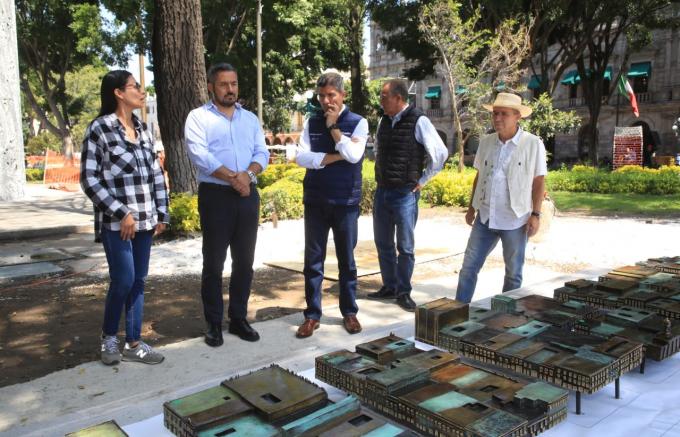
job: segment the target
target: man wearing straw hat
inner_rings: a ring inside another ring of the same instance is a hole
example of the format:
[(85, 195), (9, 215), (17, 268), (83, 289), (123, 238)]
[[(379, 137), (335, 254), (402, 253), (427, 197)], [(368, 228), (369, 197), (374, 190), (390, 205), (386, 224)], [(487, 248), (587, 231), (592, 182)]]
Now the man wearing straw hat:
[(528, 238), (536, 234), (540, 225), (540, 210), (545, 188), (544, 177), (547, 173), (545, 148), (541, 139), (523, 130), (519, 125), (519, 119), (530, 116), (532, 109), (522, 104), (520, 96), (508, 93), (499, 93), (492, 105), (482, 105), (491, 112), (495, 133), (483, 136), (473, 163), (478, 172), (473, 183), (470, 205), (466, 214), (466, 221), (472, 228), (459, 277), (456, 297), (458, 301), (469, 303), (474, 293), (478, 275), (488, 255), (501, 239), (505, 268), (503, 292), (521, 287), (526, 245)]

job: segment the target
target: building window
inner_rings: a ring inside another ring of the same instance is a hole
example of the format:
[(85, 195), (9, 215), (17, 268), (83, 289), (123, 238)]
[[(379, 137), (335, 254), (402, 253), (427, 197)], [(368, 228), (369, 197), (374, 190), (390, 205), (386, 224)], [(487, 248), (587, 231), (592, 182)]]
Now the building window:
[(430, 101), (430, 109), (440, 109), (441, 90), (441, 86), (429, 86), (424, 96), (425, 99)]
[(627, 74), (632, 86), (635, 93), (644, 93), (648, 92), (648, 85), (649, 79), (651, 72), (651, 62), (641, 62), (637, 63), (633, 63), (630, 68)]
[(631, 85), (632, 85), (633, 90), (636, 94), (639, 93), (646, 93), (648, 90), (648, 77), (644, 76), (640, 76), (638, 77), (634, 77)]
[(570, 85), (569, 86), (569, 98), (572, 99), (577, 98), (578, 90), (578, 84), (572, 84)]
[(532, 76), (527, 86), (528, 89), (532, 90), (534, 100), (535, 99), (536, 99), (540, 96), (541, 88), (541, 80), (540, 76), (536, 75), (532, 75)]

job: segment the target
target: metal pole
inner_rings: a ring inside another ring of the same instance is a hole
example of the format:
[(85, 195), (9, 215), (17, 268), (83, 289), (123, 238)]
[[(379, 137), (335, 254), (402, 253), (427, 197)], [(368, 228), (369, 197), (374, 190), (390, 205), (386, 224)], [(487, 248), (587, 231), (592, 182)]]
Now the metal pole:
[(620, 94), (618, 91), (618, 87), (617, 89), (617, 93), (616, 110), (616, 114), (615, 127), (618, 126), (619, 118), (619, 112), (620, 98)]
[[(144, 63), (145, 63), (144, 58), (145, 58), (143, 53), (139, 53), (139, 81), (142, 90), (145, 90)], [(147, 107), (145, 104), (141, 109), (141, 117), (143, 122), (146, 123), (147, 121)]]
[(616, 378), (615, 381), (615, 397), (616, 399), (620, 399), (620, 378)]
[(257, 106), (258, 118), (261, 125), (263, 124), (263, 107), (262, 76), (262, 47), (261, 34), (262, 30), (261, 25), (261, 17), (262, 9), (261, 0), (258, 0), (257, 23)]

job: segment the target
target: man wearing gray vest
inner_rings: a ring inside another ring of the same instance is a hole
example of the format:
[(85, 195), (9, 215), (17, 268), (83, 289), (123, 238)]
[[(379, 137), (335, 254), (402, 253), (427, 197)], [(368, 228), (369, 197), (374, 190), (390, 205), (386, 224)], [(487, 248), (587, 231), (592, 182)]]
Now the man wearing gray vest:
[(488, 255), (501, 239), (506, 270), (502, 292), (521, 287), (526, 245), (529, 237), (535, 235), (540, 225), (540, 212), (545, 188), (544, 177), (547, 173), (545, 148), (540, 138), (522, 130), (518, 121), (532, 114), (531, 108), (523, 105), (520, 96), (508, 93), (499, 93), (492, 105), (482, 105), (491, 112), (495, 133), (482, 137), (473, 165), (478, 171), (473, 184), (471, 204), (466, 214), (466, 221), (472, 228), (459, 277), (456, 300), (469, 304), (474, 293), (478, 275)]
[(394, 79), (383, 83), (380, 99), (385, 115), (379, 123), (375, 147), (376, 159), (375, 175), (377, 184), (373, 207), (374, 240), (378, 254), (383, 285), (379, 291), (366, 295), (372, 299), (396, 299), (396, 303), (405, 311), (414, 311), (416, 306), (410, 295), (412, 289), (411, 280), (415, 262), (414, 249), (414, 231), (418, 215), (418, 202), (421, 188), (442, 169), (448, 155), (448, 151), (435, 128), (421, 110), (408, 103), (408, 89), (405, 80)]

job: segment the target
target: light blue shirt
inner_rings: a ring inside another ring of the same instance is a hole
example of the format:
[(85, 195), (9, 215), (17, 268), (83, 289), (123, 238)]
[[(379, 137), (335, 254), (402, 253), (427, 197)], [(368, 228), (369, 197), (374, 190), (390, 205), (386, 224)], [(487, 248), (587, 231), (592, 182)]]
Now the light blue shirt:
[(263, 170), (267, 167), (269, 159), (269, 152), (266, 147), (264, 134), (257, 117), (237, 104), (231, 119), (217, 109), (216, 105), (211, 101), (191, 111), (188, 116), (185, 125), (185, 138), (187, 150), (190, 159), (198, 170), (197, 181), (228, 185), (225, 181), (210, 175), (222, 166), (234, 172), (246, 171), (249, 165), (254, 162), (259, 164)]
[[(448, 157), (448, 150), (444, 144), (436, 129), (429, 119), (425, 116), (420, 116), (417, 121), (415, 131), (415, 137), (418, 142), (423, 145), (426, 153), (426, 166), (418, 183), (420, 186), (424, 186), (431, 178), (441, 171)], [(405, 106), (401, 111), (391, 118), (391, 123), (393, 128), (401, 118), (408, 106)], [(379, 155), (379, 143), (375, 143), (375, 153)]]

